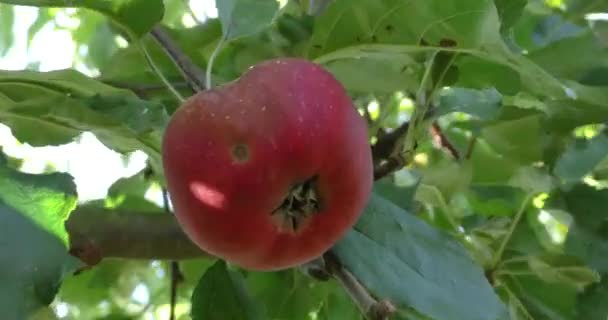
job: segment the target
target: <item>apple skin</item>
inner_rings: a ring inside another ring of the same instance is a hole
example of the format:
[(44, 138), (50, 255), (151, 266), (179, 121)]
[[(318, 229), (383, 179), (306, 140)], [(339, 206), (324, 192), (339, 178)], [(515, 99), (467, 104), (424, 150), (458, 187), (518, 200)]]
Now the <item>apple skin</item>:
[[(328, 72), (318, 65), (304, 59), (281, 58), (262, 62), (252, 67), (234, 82), (195, 94), (179, 107), (172, 116), (164, 135), (162, 153), (167, 186), (178, 222), (192, 241), (205, 251), (243, 268), (253, 270), (279, 270), (302, 264), (319, 257), (342, 237), (354, 224), (362, 212), (371, 192), (373, 177), (372, 159), (366, 123), (359, 115), (341, 84)], [(283, 227), (272, 213), (282, 202), (293, 186), (308, 180), (316, 176), (315, 185), (320, 205), (319, 211), (307, 217), (296, 229), (289, 230)]]

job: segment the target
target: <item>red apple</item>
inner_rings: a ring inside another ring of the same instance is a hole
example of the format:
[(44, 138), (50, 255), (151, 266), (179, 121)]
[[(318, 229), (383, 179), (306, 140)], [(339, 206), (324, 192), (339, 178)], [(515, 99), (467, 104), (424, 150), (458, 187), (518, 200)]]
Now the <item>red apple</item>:
[(322, 67), (303, 59), (283, 58), (263, 62), (251, 68), (237, 80), (229, 84), (198, 93), (191, 97), (173, 114), (164, 136), (162, 153), (166, 179), (177, 219), (188, 236), (203, 250), (244, 268), (255, 270), (278, 270), (305, 263), (323, 254), (351, 228), (361, 214), (370, 194), (373, 180), (372, 160), (366, 125), (340, 83)]

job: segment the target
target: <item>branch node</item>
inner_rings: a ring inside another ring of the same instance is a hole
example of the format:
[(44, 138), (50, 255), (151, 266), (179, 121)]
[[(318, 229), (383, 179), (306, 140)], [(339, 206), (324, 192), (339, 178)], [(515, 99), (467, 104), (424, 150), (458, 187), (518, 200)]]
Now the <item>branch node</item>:
[(397, 311), (396, 307), (388, 300), (381, 300), (372, 305), (368, 313), (368, 318), (372, 320), (387, 320), (393, 314)]

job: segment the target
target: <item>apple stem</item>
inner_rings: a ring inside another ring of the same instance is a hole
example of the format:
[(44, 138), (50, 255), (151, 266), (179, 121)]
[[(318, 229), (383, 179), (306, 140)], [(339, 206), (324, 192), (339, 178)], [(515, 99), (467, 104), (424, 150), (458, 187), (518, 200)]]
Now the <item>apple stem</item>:
[(179, 47), (171, 38), (170, 36), (161, 25), (156, 25), (151, 32), (152, 36), (163, 49), (175, 65), (193, 92), (201, 91), (204, 87), (204, 72), (196, 65), (192, 61)]
[(208, 61), (206, 68), (205, 89), (208, 90), (212, 88), (212, 82), (211, 75), (214, 62), (215, 59), (223, 47), (224, 44), (226, 40), (226, 36), (222, 36), (220, 40), (211, 55)]
[(167, 88), (175, 97), (182, 104), (185, 100), (183, 96), (173, 86), (165, 77), (160, 69), (153, 60), (142, 41), (136, 41), (137, 46), (144, 57), (146, 61), (153, 71), (159, 78)]

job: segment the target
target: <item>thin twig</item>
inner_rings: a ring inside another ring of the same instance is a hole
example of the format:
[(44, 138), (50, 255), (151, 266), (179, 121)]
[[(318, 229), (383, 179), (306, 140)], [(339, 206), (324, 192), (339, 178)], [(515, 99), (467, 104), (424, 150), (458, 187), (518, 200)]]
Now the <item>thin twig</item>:
[(359, 308), (361, 312), (365, 315), (367, 319), (374, 320), (384, 320), (388, 319), (390, 315), (396, 312), (396, 308), (388, 301), (384, 300), (379, 301), (375, 299), (351, 272), (342, 266), (337, 257), (331, 252), (331, 251), (322, 256), (328, 273), (334, 277), (347, 292)]
[[(432, 84), (429, 92), (426, 91), (427, 86), (432, 80), (432, 69), (439, 51), (435, 51), (432, 55), (423, 75), (420, 86), (416, 94), (416, 105), (410, 121), (406, 124), (402, 125), (400, 132), (392, 136), (387, 135), (383, 139), (388, 139), (384, 142), (378, 141), (375, 154), (374, 159), (378, 164), (374, 170), (374, 178), (377, 180), (385, 176), (402, 167), (408, 163), (417, 145), (417, 136), (422, 122), (428, 119), (433, 110), (431, 107), (431, 101), (435, 92), (442, 82), (449, 68), (457, 55), (452, 56), (436, 81)], [(391, 153), (388, 157), (377, 158), (380, 149), (384, 153), (388, 145), (392, 146)], [(451, 151), (456, 151), (453, 147)]]
[[(175, 310), (177, 299), (177, 287), (179, 283), (183, 281), (183, 275), (179, 267), (179, 263), (175, 260), (170, 262), (170, 272), (171, 276), (170, 281), (170, 313), (169, 320), (175, 320)], [(163, 208), (166, 214), (172, 214), (169, 207), (169, 197), (168, 192), (166, 188), (162, 188), (162, 192)]]
[(184, 278), (177, 261), (171, 261), (171, 267), (170, 300), (170, 313), (169, 320), (175, 320), (175, 311), (177, 300), (177, 290), (178, 284), (182, 282)]
[(207, 66), (205, 81), (204, 88), (208, 90), (212, 88), (213, 84), (212, 83), (211, 75), (214, 62), (216, 57), (219, 53), (223, 47), (225, 42), (227, 39), (227, 34), (230, 32), (229, 28), (226, 34), (226, 35), (222, 36), (220, 40), (211, 55), (208, 61)]
[(429, 108), (429, 103), (430, 99), (427, 98), (426, 87), (431, 78), (431, 71), (437, 52), (432, 55), (426, 68), (418, 91), (416, 95), (416, 106), (409, 122), (401, 126), (400, 134), (394, 134), (394, 142), (391, 141), (392, 149), (390, 150), (391, 154), (387, 157), (383, 159), (377, 159), (379, 163), (374, 170), (374, 179), (378, 180), (391, 173), (399, 169), (408, 163), (408, 159), (414, 151), (417, 145), (417, 141), (416, 137), (421, 123), (426, 118), (426, 114)]
[[(162, 84), (155, 84), (133, 83), (110, 80), (100, 80), (104, 83), (111, 86), (130, 90), (140, 96), (144, 96), (149, 93), (166, 89), (166, 85)], [(174, 88), (178, 89), (182, 89), (189, 88), (189, 85), (185, 81), (179, 82), (172, 81), (171, 84)]]
[(163, 74), (159, 67), (156, 64), (142, 42), (138, 40), (136, 44), (148, 64), (153, 71), (159, 78), (180, 103), (185, 100), (183, 96), (176, 90)]
[(502, 242), (494, 257), (492, 265), (495, 268), (500, 261), (507, 245), (511, 238), (528, 205), (533, 195), (529, 193), (522, 202), (519, 209), (510, 225), (509, 229)]
[(473, 135), (469, 141), (467, 148), (466, 154), (465, 155), (465, 159), (470, 159), (472, 155), (477, 142), (477, 136), (475, 135)]
[(431, 132), (433, 140), (437, 147), (443, 149), (455, 159), (458, 160), (460, 159), (460, 155), (458, 150), (454, 147), (442, 130), (438, 123), (434, 121), (431, 127)]
[(165, 31), (161, 25), (157, 25), (151, 30), (151, 35), (164, 50), (171, 59), (189, 85), (193, 92), (201, 91), (204, 87), (204, 83), (203, 78), (204, 72), (197, 66), (191, 60), (179, 47), (171, 38), (169, 34)]

